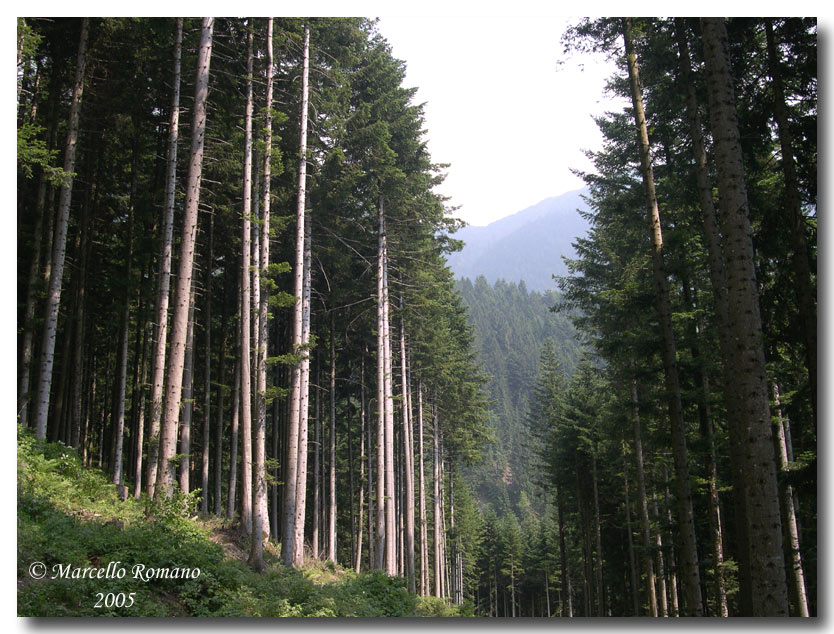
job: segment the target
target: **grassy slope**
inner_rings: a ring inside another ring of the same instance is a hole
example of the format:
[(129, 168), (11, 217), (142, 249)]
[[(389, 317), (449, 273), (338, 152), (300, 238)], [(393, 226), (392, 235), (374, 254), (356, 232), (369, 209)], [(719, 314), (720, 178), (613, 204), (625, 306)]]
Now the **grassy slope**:
[[(252, 572), (245, 564), (246, 544), (228, 523), (213, 517), (198, 518), (192, 511), (196, 497), (178, 496), (164, 504), (118, 499), (115, 488), (101, 471), (83, 468), (73, 450), (62, 445), (36, 441), (29, 432), (18, 429), (18, 512), (17, 567), (19, 616), (281, 616), (312, 617), (459, 616), (459, 612), (436, 599), (418, 598), (408, 592), (404, 580), (375, 572), (358, 574), (330, 564), (315, 561), (299, 572), (279, 565), (275, 548), (268, 544), (265, 554), (267, 569), (262, 575)], [(127, 571), (123, 579), (51, 579), (55, 564), (69, 564), (83, 568), (106, 568), (109, 562), (117, 562)], [(162, 579), (145, 582), (132, 576), (133, 564), (144, 564), (149, 568), (199, 568), (201, 572), (197, 579)], [(96, 608), (97, 593), (135, 593), (132, 608)], [(33, 562), (43, 562), (48, 570), (45, 579), (32, 579), (28, 569)]]

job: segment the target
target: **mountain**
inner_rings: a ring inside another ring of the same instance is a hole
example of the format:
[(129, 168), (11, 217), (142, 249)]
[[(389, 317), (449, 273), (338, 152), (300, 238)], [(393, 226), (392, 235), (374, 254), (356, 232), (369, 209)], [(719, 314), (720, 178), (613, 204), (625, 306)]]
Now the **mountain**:
[(581, 196), (586, 190), (580, 189), (546, 199), (528, 208), (484, 226), (466, 226), (451, 237), (465, 241), (464, 249), (447, 257), (450, 266), (457, 278), (468, 277), (473, 279), (482, 274), (491, 284), (500, 279), (517, 282), (523, 280), (530, 290), (556, 290), (552, 275), (564, 275), (568, 272), (561, 256), (574, 257), (572, 242), (578, 237), (584, 236), (589, 224), (576, 210), (588, 208)]

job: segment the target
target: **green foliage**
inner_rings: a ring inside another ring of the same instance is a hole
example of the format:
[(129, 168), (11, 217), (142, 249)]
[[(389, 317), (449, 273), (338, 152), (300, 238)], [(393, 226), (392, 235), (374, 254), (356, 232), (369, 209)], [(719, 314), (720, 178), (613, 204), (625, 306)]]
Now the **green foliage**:
[(43, 127), (33, 123), (25, 123), (17, 129), (17, 159), (19, 172), (27, 179), (33, 178), (36, 168), (42, 170), (48, 183), (54, 186), (61, 186), (65, 185), (69, 177), (62, 168), (58, 167), (53, 164), (58, 154), (57, 150), (48, 148), (46, 143), (40, 136), (43, 132)]
[[(100, 471), (83, 468), (73, 450), (60, 444), (37, 441), (29, 431), (18, 426), (18, 616), (153, 616), (378, 617), (459, 615), (459, 610), (420, 600), (408, 592), (404, 578), (390, 578), (379, 571), (357, 574), (329, 563), (312, 562), (303, 570), (291, 570), (273, 563), (263, 574), (254, 573), (244, 562), (226, 558), (220, 545), (211, 541), (206, 525), (193, 519), (198, 497), (177, 492), (169, 498), (119, 501), (115, 487)], [(50, 578), (57, 564), (97, 570), (117, 563), (127, 571), (123, 579), (98, 579)], [(137, 563), (152, 568), (200, 568), (198, 578), (137, 580), (132, 572)], [(133, 593), (134, 603), (131, 608), (94, 608), (98, 593)], [(45, 579), (33, 579), (28, 568), (35, 561), (45, 563), (48, 573)]]

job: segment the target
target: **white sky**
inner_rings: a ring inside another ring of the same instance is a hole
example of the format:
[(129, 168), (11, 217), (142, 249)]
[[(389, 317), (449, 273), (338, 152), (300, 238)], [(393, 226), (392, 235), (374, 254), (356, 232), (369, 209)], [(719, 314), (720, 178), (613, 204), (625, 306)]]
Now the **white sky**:
[(381, 14), (378, 29), (391, 45), (394, 56), (407, 62), (406, 86), (418, 87), (417, 102), (426, 102), (425, 110), (428, 145), (434, 162), (451, 164), (440, 193), (451, 197), (450, 204), (461, 206), (454, 214), (474, 225), (483, 225), (523, 209), (543, 199), (584, 186), (581, 180), (570, 172), (571, 168), (592, 169), (582, 150), (599, 148), (602, 138), (590, 115), (620, 108), (604, 92), (605, 81), (616, 69), (602, 58), (565, 58), (560, 41), (565, 26), (575, 21), (564, 17), (388, 16)]

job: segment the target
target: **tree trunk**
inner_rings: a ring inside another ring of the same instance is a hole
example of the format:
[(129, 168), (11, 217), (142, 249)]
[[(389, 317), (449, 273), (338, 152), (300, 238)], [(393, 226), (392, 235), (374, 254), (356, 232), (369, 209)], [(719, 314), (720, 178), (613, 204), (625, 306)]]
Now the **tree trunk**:
[(380, 196), (379, 216), (380, 222), (380, 240), (382, 256), (382, 298), (383, 362), (383, 382), (385, 406), (384, 410), (385, 416), (384, 427), (385, 439), (384, 454), (385, 462), (384, 477), (385, 515), (385, 568), (388, 575), (394, 577), (397, 573), (396, 525), (395, 510), (394, 447), (394, 429), (392, 375), (392, 356), (390, 330), (388, 272), (387, 239), (382, 201)]
[(195, 302), (195, 286), (193, 280), (192, 282), (188, 313), (188, 323), (186, 335), (186, 345), (183, 372), (183, 380), (179, 452), (180, 456), (179, 467), (179, 489), (186, 494), (190, 492), (191, 442), (191, 427), (193, 411), (194, 324)]
[(645, 483), (645, 473), (643, 457), (641, 424), (640, 420), (636, 378), (631, 380), (632, 417), (634, 441), (634, 449), (637, 483), (638, 501), (640, 512), (642, 544), (644, 555), (644, 565), (646, 572), (646, 588), (651, 617), (658, 617), (657, 595), (655, 589), (655, 576), (653, 560), (651, 553), (651, 532)]
[(418, 439), (418, 486), (420, 537), (420, 596), (429, 596), (429, 576), (427, 530), (427, 515), (425, 489), (424, 462), (423, 417), (422, 379), (418, 377), (418, 396), (417, 417)]
[(154, 499), (157, 476), (160, 440), (159, 436), (162, 416), (165, 373), (165, 355), (167, 346), (168, 324), (168, 313), (173, 243), (173, 218), (175, 201), (177, 156), (179, 121), (179, 107), (183, 18), (177, 18), (175, 43), (173, 55), (174, 59), (173, 88), (169, 129), (165, 202), (162, 226), (162, 238), (159, 271), (157, 277), (157, 293), (155, 310), (156, 328), (155, 344), (152, 360), (151, 403), (151, 414), (148, 439), (148, 461), (146, 479), (146, 488), (149, 498)]
[(701, 18), (708, 81), (708, 89), (722, 217), (724, 265), (728, 292), (729, 326), (734, 344), (734, 354), (724, 360), (732, 369), (732, 389), (740, 398), (740, 445), (743, 449), (743, 459), (749, 555), (752, 586), (752, 616), (789, 615), (789, 606), (782, 548), (781, 525), (775, 459), (773, 452), (767, 381), (748, 206), (732, 79), (728, 61), (726, 29), (722, 18)]
[(439, 598), (443, 597), (441, 572), (442, 560), (441, 542), (442, 538), (442, 526), (440, 476), (439, 426), (437, 407), (434, 403), (433, 409), (433, 492), (434, 509), (433, 513), (434, 579), (434, 596)]
[(358, 518), (356, 536), (356, 545), (354, 553), (354, 569), (359, 574), (361, 567), (363, 540), (364, 510), (364, 488), (363, 483), (365, 479), (366, 444), (366, 436), (368, 423), (366, 415), (365, 386), (364, 382), (365, 368), (365, 356), (364, 350), (360, 357), (360, 444), (359, 467)]
[(269, 247), (269, 231), (272, 116), (271, 107), (273, 84), (273, 51), (272, 42), (273, 20), (270, 16), (267, 27), (267, 50), (266, 71), (267, 77), (266, 100), (265, 151), (263, 169), (264, 184), (262, 218), (257, 268), (254, 272), (255, 295), (258, 301), (258, 311), (256, 345), (256, 391), (255, 395), (256, 409), (255, 444), (254, 448), (253, 517), (253, 527), (249, 563), (258, 572), (263, 571), (263, 543), (264, 533), (269, 534), (269, 526), (266, 516), (266, 471), (265, 467), (266, 453), (266, 368), (267, 346), (267, 308), (268, 294), (266, 284), (260, 286), (260, 278), (265, 276), (268, 265)]
[[(414, 473), (411, 410), (411, 400), (409, 388), (409, 377), (407, 372), (406, 351), (405, 324), (401, 322), (400, 350), (401, 360), (403, 412), (403, 428), (405, 507), (405, 539), (404, 543), (405, 575), (408, 580), (409, 588), (412, 593), (416, 592), (414, 550)], [(403, 306), (402, 295), (400, 301), (401, 311)]]
[(563, 505), (561, 493), (561, 488), (557, 488), (556, 492), (557, 506), (557, 515), (559, 535), (560, 568), (561, 572), (561, 590), (563, 594), (563, 598), (560, 610), (560, 616), (564, 616), (573, 617), (572, 591), (569, 568), (566, 552), (565, 532), (563, 512)]
[(633, 537), (629, 491), (629, 482), (627, 469), (625, 441), (622, 446), (623, 456), (623, 470), (626, 520), (627, 543), (629, 560), (629, 576), (631, 588), (632, 604), (633, 616), (639, 616), (639, 597), (638, 574), (634, 549), (633, 546)]
[[(780, 504), (782, 511), (782, 520), (785, 531), (784, 539), (788, 548), (788, 559), (787, 563), (792, 596), (799, 616), (808, 618), (809, 612), (800, 545), (799, 535), (792, 488), (789, 484), (785, 484), (780, 487)], [(786, 437), (783, 425), (780, 396), (777, 383), (773, 381), (772, 386), (772, 393), (776, 411), (773, 423), (774, 448), (780, 472), (786, 474), (789, 470)]]
[[(727, 291), (722, 250), (713, 197), (713, 189), (707, 166), (707, 156), (703, 139), (702, 127), (691, 69), (689, 50), (682, 17), (675, 19), (682, 83), (686, 89), (686, 111), (692, 142), (693, 159), (709, 266), (709, 273), (713, 296), (717, 328), (722, 359), (727, 360), (734, 354), (729, 324)], [(733, 383), (733, 370), (731, 364), (725, 361), (722, 365), (723, 376), (722, 389), (729, 425), (731, 466), (733, 490), (736, 540), (738, 548), (739, 593), (742, 613), (750, 614), (752, 608), (751, 585), (746, 527), (745, 494), (740, 433), (738, 396), (731, 387)]]
[(176, 293), (176, 301), (172, 318), (171, 339), (167, 367), (167, 377), (165, 395), (165, 409), (162, 424), (157, 484), (167, 496), (172, 493), (176, 466), (171, 460), (176, 450), (177, 426), (181, 401), (183, 364), (187, 331), (187, 326), (199, 203), (206, 118), (206, 105), (212, 44), (213, 18), (203, 18), (195, 84), (194, 114), (192, 128), (191, 158), (189, 167)]
[[(282, 534), (282, 560), (285, 566), (294, 566), (297, 559), (296, 550), (299, 549), (303, 559), (303, 544), (296, 544), (297, 512), (298, 463), (302, 404), (301, 400), (302, 384), (300, 360), (293, 370), (292, 388), (289, 419), (283, 508), (284, 518)], [(304, 278), (307, 137), (308, 85), (309, 63), (309, 29), (305, 28), (302, 79), (302, 103), (301, 112), (297, 211), (296, 256), (294, 276), (294, 294), (297, 299), (294, 311), (292, 353), (298, 355), (306, 355), (308, 351), (302, 351), (303, 334), (302, 329), (302, 301)]]
[[(227, 309), (228, 279), (233, 277), (227, 274), (224, 286), (221, 317), (219, 361), (217, 385), (217, 401), (215, 430), (216, 438), (215, 443), (214, 472), (214, 513), (217, 517), (221, 517), (223, 512), (222, 497), (222, 480), (223, 446), (226, 380), (227, 323)], [(224, 265), (224, 274), (228, 272), (228, 268)]]
[(241, 438), (241, 530), (247, 534), (252, 534), (252, 442), (251, 429), (252, 417), (251, 362), (252, 340), (251, 307), (251, 274), (250, 270), (251, 254), (252, 178), (252, 166), (253, 68), (253, 34), (250, 28), (248, 34), (245, 119), (244, 118), (244, 155), (241, 263), (241, 295), (240, 314), (242, 339), (241, 356), (240, 416)]
[(336, 406), (336, 363), (335, 340), (335, 316), (331, 310), (330, 317), (330, 365), (329, 388), (329, 432), (328, 436), (329, 444), (329, 465), (328, 483), (329, 487), (328, 504), (328, 549), (327, 556), (329, 560), (335, 563), (337, 559), (336, 552), (336, 512), (337, 508), (336, 491), (336, 432), (335, 428)]
[[(127, 249), (125, 271), (125, 290), (120, 333), (118, 389), (118, 395), (115, 422), (115, 459), (113, 471), (113, 483), (120, 487), (123, 483), (123, 442), (124, 436), (128, 346), (130, 319), (130, 307), (131, 291), (130, 282), (133, 252), (135, 213), (135, 197), (137, 164), (136, 147), (134, 151), (132, 170), (130, 199), (128, 205)], [(79, 280), (82, 285), (84, 280)], [(79, 330), (79, 336), (83, 335)]]
[(603, 587), (603, 559), (601, 533), (601, 527), (599, 507), (598, 482), (596, 460), (596, 447), (592, 456), (592, 473), (594, 516), (595, 561), (595, 577), (597, 600), (597, 616), (601, 617), (605, 616), (605, 605)]
[(201, 510), (204, 514), (208, 514), (209, 500), (210, 429), (211, 421), (210, 417), (212, 389), (211, 378), (211, 344), (212, 314), (211, 310), (212, 294), (211, 290), (213, 267), (213, 237), (214, 215), (210, 213), (208, 221), (208, 253), (206, 269), (204, 327), (205, 337), (204, 400), (203, 410), (201, 485)]
[(686, 438), (680, 396), (680, 389), (667, 277), (665, 271), (661, 225), (652, 169), (647, 125), (644, 111), (630, 18), (624, 18), (623, 23), (623, 35), (627, 54), (629, 77), (639, 143), (644, 192), (652, 242), (653, 268), (658, 317), (663, 333), (664, 343), (662, 352), (666, 389), (669, 395), (669, 413), (675, 469), (676, 495), (683, 570), (683, 583), (686, 600), (687, 615), (702, 616), (699, 566), (692, 505)]
[(322, 441), (323, 433), (321, 423), (321, 378), (320, 355), (317, 351), (316, 360), (316, 379), (314, 429), (314, 441), (313, 454), (314, 458), (313, 475), (313, 518), (311, 540), (311, 555), (314, 560), (320, 559), (320, 546), (322, 507)]
[[(236, 508), (237, 468), (238, 456), (239, 434), (240, 402), (241, 398), (240, 387), (240, 370), (243, 356), (242, 351), (242, 341), (240, 320), (236, 323), (235, 362), (233, 374), (232, 401), (232, 411), (230, 437), (230, 457), (228, 503), (228, 519), (234, 519)], [(240, 304), (240, 286), (238, 285), (238, 294), (237, 303)]]
[(51, 260), (51, 271), (46, 300), (44, 328), (41, 340), (42, 348), (34, 420), (36, 437), (43, 440), (46, 436), (57, 325), (66, 250), (66, 241), (74, 177), (76, 151), (78, 142), (80, 111), (84, 85), (87, 57), (88, 18), (83, 18), (77, 56), (77, 65), (69, 118), (64, 163), (65, 185), (61, 188)]

